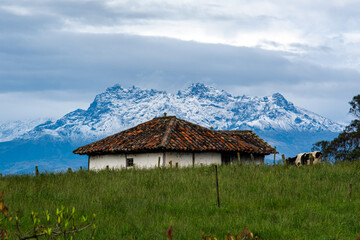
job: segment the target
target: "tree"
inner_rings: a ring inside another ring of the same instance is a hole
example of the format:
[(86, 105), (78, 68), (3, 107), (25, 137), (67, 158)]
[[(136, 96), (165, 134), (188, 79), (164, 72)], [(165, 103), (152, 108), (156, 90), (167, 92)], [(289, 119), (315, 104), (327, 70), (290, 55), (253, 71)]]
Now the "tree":
[(360, 159), (360, 95), (358, 95), (353, 97), (352, 101), (349, 102), (350, 106), (349, 114), (350, 113), (355, 116), (356, 119), (352, 120), (350, 124), (345, 128), (343, 132), (339, 134), (336, 138), (331, 141), (322, 141), (318, 142), (313, 145), (313, 150), (322, 151), (324, 159), (331, 161), (352, 161)]

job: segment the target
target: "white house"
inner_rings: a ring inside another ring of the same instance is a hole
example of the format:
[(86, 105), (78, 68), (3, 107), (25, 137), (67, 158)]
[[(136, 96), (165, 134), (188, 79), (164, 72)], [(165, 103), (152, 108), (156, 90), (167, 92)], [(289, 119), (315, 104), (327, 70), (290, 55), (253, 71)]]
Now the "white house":
[(259, 164), (264, 162), (264, 156), (273, 153), (274, 149), (257, 135), (251, 131), (243, 131), (239, 130), (229, 131), (212, 130), (175, 117), (174, 115), (167, 117), (158, 117), (134, 127), (79, 148), (73, 151), (75, 154), (88, 155), (88, 169), (93, 170), (97, 170), (107, 168), (121, 169), (135, 166), (141, 168), (150, 168), (160, 166), (178, 165), (180, 167), (185, 166), (238, 163), (254, 163)]

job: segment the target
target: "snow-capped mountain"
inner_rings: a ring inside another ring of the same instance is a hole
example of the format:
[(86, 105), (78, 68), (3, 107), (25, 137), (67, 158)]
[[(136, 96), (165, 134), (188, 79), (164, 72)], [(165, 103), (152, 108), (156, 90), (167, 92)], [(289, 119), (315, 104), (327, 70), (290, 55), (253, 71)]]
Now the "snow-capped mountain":
[[(38, 126), (36, 122), (24, 124), (20, 122), (0, 125), (0, 158), (0, 171), (4, 173), (31, 172), (36, 164), (42, 169), (53, 170), (62, 169), (66, 167), (78, 167), (86, 164), (86, 157), (72, 154), (72, 150), (82, 145), (129, 128), (158, 116), (162, 116), (166, 112), (168, 116), (172, 115), (208, 127), (225, 130), (234, 129), (252, 129), (280, 152), (290, 157), (299, 152), (310, 151), (312, 144), (318, 141), (332, 139), (345, 127), (317, 114), (296, 106), (287, 100), (279, 93), (264, 97), (234, 96), (224, 91), (200, 83), (196, 83), (174, 94), (163, 91), (141, 89), (136, 87), (126, 88), (116, 85), (97, 95), (87, 110), (79, 109), (69, 113), (56, 121), (42, 121)], [(7, 142), (3, 140), (12, 140)]]
[(212, 126), (216, 129), (248, 129), (294, 131), (307, 131), (316, 132), (321, 131), (340, 132), (343, 126), (319, 115), (296, 106), (287, 100), (279, 93), (264, 97), (234, 96), (224, 91), (198, 83), (192, 85), (186, 89), (175, 94), (154, 90), (145, 90), (137, 87), (123, 88), (119, 85), (109, 88), (103, 93), (97, 95), (87, 110), (79, 109), (68, 114), (55, 122), (50, 121), (36, 127), (21, 137), (26, 138), (33, 138), (48, 135), (64, 140), (76, 141), (85, 139), (98, 139), (131, 127), (166, 113), (208, 127)]
[(10, 121), (0, 121), (0, 142), (5, 142), (10, 141), (16, 138), (18, 138), (34, 128), (35, 127), (42, 123), (44, 123), (51, 120), (52, 119), (46, 118), (38, 118), (38, 119)]

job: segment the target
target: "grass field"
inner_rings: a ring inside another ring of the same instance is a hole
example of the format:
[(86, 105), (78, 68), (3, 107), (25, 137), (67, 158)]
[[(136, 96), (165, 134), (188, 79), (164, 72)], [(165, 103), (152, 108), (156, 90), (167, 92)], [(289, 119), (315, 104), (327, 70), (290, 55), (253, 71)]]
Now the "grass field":
[[(171, 222), (174, 228), (173, 239), (201, 239), (202, 232), (216, 236), (222, 240), (228, 231), (232, 233), (241, 232), (246, 226), (262, 239), (356, 239), (360, 234), (360, 162), (331, 165), (327, 164), (301, 167), (267, 166), (218, 166), (221, 208), (217, 208), (214, 166), (197, 168), (108, 171), (93, 172), (81, 171), (65, 174), (42, 174), (38, 177), (30, 176), (12, 176), (0, 178), (0, 190), (5, 192), (5, 200), (11, 214), (17, 211), (23, 216), (22, 227), (32, 227), (29, 216), (31, 210), (41, 213), (45, 210), (52, 212), (62, 205), (76, 208), (80, 214), (97, 215), (95, 239), (128, 239), (131, 235), (135, 239), (166, 239), (165, 231)], [(349, 186), (352, 182), (352, 196), (349, 200)], [(77, 239), (82, 239), (85, 235), (79, 234)]]

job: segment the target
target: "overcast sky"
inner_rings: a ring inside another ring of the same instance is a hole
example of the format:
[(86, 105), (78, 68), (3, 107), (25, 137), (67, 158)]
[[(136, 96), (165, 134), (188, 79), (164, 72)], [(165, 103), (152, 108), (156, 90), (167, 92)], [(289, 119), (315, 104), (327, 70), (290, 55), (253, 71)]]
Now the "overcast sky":
[(279, 0), (228, 0), (217, 1), (139, 0), (135, 1), (115, 0), (0, 0), (0, 120), (18, 120), (45, 117), (57, 118), (78, 108), (87, 108), (95, 96), (116, 83), (126, 87), (134, 85), (143, 88), (151, 88), (173, 92), (184, 88), (193, 82), (202, 82), (227, 91), (235, 95), (264, 96), (279, 92), (296, 105), (308, 109), (338, 122), (347, 122), (352, 118), (347, 114), (349, 107), (348, 103), (354, 95), (360, 94), (360, 0), (303, 0), (299, 1)]

